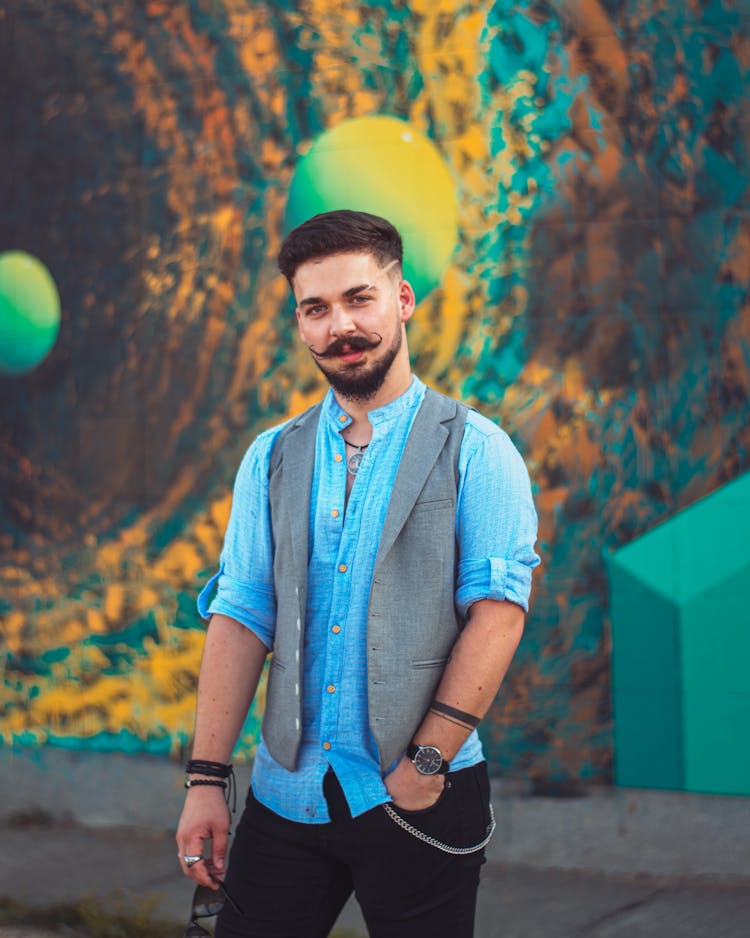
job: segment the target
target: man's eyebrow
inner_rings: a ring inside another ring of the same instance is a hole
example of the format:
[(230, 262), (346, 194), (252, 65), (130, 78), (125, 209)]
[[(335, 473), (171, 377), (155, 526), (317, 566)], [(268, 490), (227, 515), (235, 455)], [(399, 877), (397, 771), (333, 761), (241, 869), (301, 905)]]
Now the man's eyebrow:
[(343, 293), (343, 296), (349, 298), (361, 292), (366, 291), (377, 291), (377, 286), (373, 284), (363, 284), (350, 288)]
[[(373, 284), (361, 284), (347, 289), (342, 295), (346, 298), (350, 298), (364, 291), (377, 291), (377, 286)], [(315, 296), (311, 297), (307, 297), (299, 301), (298, 306), (301, 307), (323, 304), (325, 301), (320, 297)]]
[(303, 299), (299, 301), (298, 305), (301, 307), (311, 305), (317, 305), (323, 303), (322, 298), (318, 297), (309, 297)]

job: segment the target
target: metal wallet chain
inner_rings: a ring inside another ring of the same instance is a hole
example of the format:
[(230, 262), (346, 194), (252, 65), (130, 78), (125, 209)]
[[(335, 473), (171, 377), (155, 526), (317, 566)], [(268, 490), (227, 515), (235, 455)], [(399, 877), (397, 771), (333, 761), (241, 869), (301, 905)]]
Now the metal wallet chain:
[(455, 855), (465, 855), (477, 852), (485, 847), (489, 842), (496, 828), (496, 823), (492, 803), (489, 804), (490, 824), (487, 835), (480, 843), (474, 846), (462, 848), (447, 845), (415, 828), (393, 810), (390, 804), (384, 803), (383, 807), (391, 819), (407, 832), (419, 840), (448, 854)]

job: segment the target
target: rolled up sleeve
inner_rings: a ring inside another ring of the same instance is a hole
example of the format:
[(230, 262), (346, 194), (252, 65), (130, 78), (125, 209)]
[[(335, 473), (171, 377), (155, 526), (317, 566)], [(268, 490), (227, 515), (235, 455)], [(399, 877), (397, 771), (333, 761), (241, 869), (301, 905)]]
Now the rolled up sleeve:
[(238, 471), (234, 487), (231, 512), (222, 550), (219, 567), (200, 592), (197, 602), (198, 612), (204, 620), (215, 614), (225, 614), (251, 629), (268, 648), (272, 647), (275, 628), (276, 605), (273, 578), (273, 553), (268, 494), (268, 462), (276, 433), (268, 432), (258, 437), (246, 453)]
[(541, 562), (534, 548), (537, 534), (537, 520), (528, 472), (520, 454), (506, 433), (478, 415), (470, 413), (459, 460), (459, 482), (456, 531), (459, 550), (458, 574), (455, 601), (460, 614), (465, 616), (473, 603), (483, 599), (508, 600), (528, 611), (533, 569)]

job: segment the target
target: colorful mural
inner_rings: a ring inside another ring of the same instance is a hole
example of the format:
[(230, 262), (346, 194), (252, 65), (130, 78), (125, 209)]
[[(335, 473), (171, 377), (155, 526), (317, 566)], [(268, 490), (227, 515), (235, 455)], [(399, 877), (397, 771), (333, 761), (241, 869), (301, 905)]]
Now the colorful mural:
[[(425, 296), (410, 327), (415, 369), (431, 384), (478, 406), (506, 427), (524, 453), (535, 484), (542, 558), (524, 643), (483, 733), (494, 771), (543, 779), (611, 780), (613, 754), (608, 593), (604, 556), (750, 468), (750, 135), (750, 8), (744, 0), (391, 0), (375, 4), (325, 0), (122, 0), (115, 5), (97, 0), (9, 0), (0, 11), (0, 107), (7, 144), (0, 154), (0, 252), (23, 251), (42, 262), (54, 279), (63, 306), (59, 334), (47, 358), (23, 371), (0, 368), (0, 608), (2, 643), (1, 743), (179, 754), (189, 741), (203, 629), (193, 599), (218, 559), (237, 464), (255, 432), (303, 408), (321, 393), (319, 374), (296, 343), (287, 289), (274, 266), (295, 171), (322, 134), (361, 117), (394, 117), (435, 144), (456, 189), (458, 243), (438, 287)], [(253, 710), (240, 749), (251, 756), (259, 726)]]

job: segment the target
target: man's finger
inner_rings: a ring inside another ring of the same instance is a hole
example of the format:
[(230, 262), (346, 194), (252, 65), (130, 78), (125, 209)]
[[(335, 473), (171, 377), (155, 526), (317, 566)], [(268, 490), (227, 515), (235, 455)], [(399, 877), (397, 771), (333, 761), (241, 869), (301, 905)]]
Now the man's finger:
[(207, 854), (201, 841), (198, 845), (191, 845), (182, 849), (178, 853), (178, 858), (184, 875), (197, 883), (208, 886), (215, 886), (208, 872), (206, 859)]
[(203, 857), (196, 863), (188, 865), (184, 863), (184, 858), (182, 858), (183, 871), (187, 877), (196, 883), (214, 889), (218, 888), (216, 878), (212, 875), (210, 862), (210, 858)]
[(212, 870), (219, 876), (223, 876), (225, 869), (225, 864), (228, 838), (227, 833), (223, 831), (220, 832), (216, 831), (213, 838), (211, 857), (212, 857)]
[(189, 875), (189, 872), (195, 865), (203, 860), (203, 854), (202, 845), (194, 848), (188, 847), (178, 849), (178, 857), (181, 866), (184, 872)]

